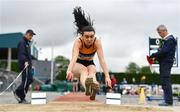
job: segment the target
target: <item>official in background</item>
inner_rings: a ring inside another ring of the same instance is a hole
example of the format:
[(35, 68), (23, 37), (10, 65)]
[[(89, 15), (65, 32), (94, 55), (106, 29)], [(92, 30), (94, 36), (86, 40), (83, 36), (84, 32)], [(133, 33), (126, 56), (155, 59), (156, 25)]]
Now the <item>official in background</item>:
[[(28, 93), (29, 85), (33, 82), (32, 69), (32, 65), (31, 50), (30, 43), (32, 39), (33, 36), (36, 35), (33, 31), (34, 30), (28, 29), (30, 30), (27, 30), (23, 38), (22, 38), (18, 44), (18, 63), (20, 71), (23, 71), (22, 76), (22, 81), (18, 88), (14, 91), (15, 98), (17, 99), (19, 103), (28, 103), (25, 98), (26, 96), (27, 91)], [(27, 66), (27, 67), (24, 71), (25, 66)]]
[(157, 59), (159, 63), (160, 67), (159, 72), (160, 70), (160, 78), (162, 87), (164, 94), (164, 102), (159, 104), (159, 106), (169, 106), (173, 105), (172, 87), (171, 82), (171, 69), (173, 65), (174, 59), (177, 43), (177, 42), (173, 35), (168, 34), (168, 31), (165, 25), (161, 25), (157, 27), (157, 31), (160, 36), (164, 41), (164, 42), (161, 47), (158, 51), (159, 52), (153, 53), (150, 57), (150, 58)]

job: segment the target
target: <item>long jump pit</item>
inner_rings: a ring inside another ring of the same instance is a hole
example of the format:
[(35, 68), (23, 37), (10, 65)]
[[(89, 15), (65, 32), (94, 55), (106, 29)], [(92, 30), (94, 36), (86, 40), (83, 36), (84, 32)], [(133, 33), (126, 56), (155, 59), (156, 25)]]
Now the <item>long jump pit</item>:
[[(129, 105), (125, 104), (117, 105), (113, 105), (105, 104), (105, 102), (99, 101), (97, 100), (93, 101), (89, 100), (89, 97), (84, 95), (84, 93), (70, 93), (65, 95), (57, 97), (52, 101), (51, 101), (46, 104), (39, 105), (25, 104), (0, 104), (0, 112), (173, 112), (173, 107), (162, 107), (147, 105)], [(180, 110), (178, 111), (177, 109), (177, 112), (180, 112)]]

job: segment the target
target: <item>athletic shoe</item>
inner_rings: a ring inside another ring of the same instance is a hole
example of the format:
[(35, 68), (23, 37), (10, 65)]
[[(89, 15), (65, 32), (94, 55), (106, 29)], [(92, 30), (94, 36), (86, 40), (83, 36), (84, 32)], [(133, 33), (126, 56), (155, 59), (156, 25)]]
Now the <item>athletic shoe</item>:
[(18, 102), (21, 104), (30, 104), (30, 102), (29, 102), (25, 99), (22, 100)]
[(86, 89), (84, 90), (86, 90), (85, 93), (86, 96), (90, 96), (91, 92), (91, 85), (93, 82), (93, 78), (87, 78), (85, 82)]
[(157, 105), (162, 106), (172, 106), (174, 104), (170, 103), (168, 103), (164, 102)]
[(16, 100), (19, 102), (21, 101), (20, 97), (17, 95), (15, 91), (13, 91), (13, 94)]
[(91, 85), (92, 91), (90, 96), (90, 100), (95, 100), (95, 98), (98, 91), (99, 93), (100, 86), (99, 88), (99, 84), (95, 83), (92, 83)]

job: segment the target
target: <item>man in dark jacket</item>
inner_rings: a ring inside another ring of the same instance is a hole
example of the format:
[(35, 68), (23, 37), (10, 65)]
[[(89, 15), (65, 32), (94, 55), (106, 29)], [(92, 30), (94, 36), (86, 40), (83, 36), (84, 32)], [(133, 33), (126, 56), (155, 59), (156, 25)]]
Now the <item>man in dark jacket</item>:
[[(36, 34), (32, 31), (34, 30), (28, 29), (30, 30), (27, 30), (24, 36), (20, 41), (18, 44), (18, 63), (20, 71), (23, 71), (22, 76), (22, 81), (18, 88), (14, 91), (14, 94), (19, 103), (27, 103), (26, 99), (25, 99), (27, 91), (28, 93), (29, 85), (33, 82), (32, 71), (32, 66), (31, 51), (30, 42), (32, 39), (33, 35), (34, 35)], [(25, 70), (24, 68), (27, 66), (27, 67)]]
[(160, 78), (162, 87), (164, 94), (164, 102), (159, 104), (159, 106), (168, 106), (173, 105), (172, 87), (171, 82), (171, 74), (170, 76), (172, 66), (173, 66), (174, 59), (177, 43), (177, 42), (173, 35), (169, 35), (167, 29), (165, 25), (161, 25), (157, 27), (157, 31), (159, 35), (163, 38), (164, 42), (160, 49), (159, 48), (158, 52), (152, 54), (150, 57), (154, 59), (157, 59), (159, 63), (160, 67), (159, 72), (160, 70)]

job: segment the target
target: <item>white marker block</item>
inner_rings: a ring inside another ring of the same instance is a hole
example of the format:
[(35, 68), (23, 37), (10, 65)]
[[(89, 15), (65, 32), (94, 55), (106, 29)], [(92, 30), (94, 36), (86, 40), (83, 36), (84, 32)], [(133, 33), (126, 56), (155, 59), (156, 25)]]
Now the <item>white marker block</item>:
[(31, 104), (46, 104), (46, 93), (42, 92), (35, 92), (37, 93), (32, 93), (31, 96)]
[(106, 96), (106, 104), (111, 104), (120, 105), (121, 103), (121, 94), (119, 93), (107, 93)]

